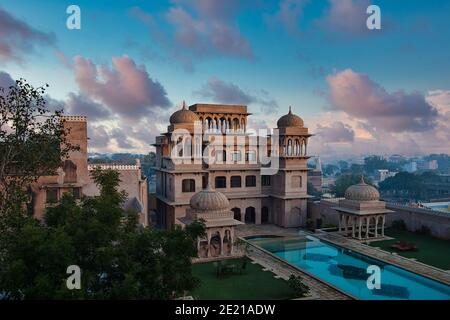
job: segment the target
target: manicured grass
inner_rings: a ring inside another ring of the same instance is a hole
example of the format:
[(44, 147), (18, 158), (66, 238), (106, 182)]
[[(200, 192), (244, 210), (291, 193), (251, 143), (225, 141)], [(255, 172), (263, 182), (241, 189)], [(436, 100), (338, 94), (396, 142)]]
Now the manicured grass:
[(231, 299), (246, 300), (253, 299), (257, 300), (274, 299), (281, 300), (294, 298), (294, 293), (285, 280), (274, 278), (274, 274), (269, 271), (263, 271), (261, 266), (257, 264), (251, 264), (248, 258), (225, 260), (227, 264), (233, 264), (237, 266), (241, 266), (244, 259), (247, 261), (246, 270), (241, 274), (236, 274), (219, 277), (216, 276), (216, 267), (211, 263), (194, 264), (192, 267), (194, 275), (201, 280), (201, 286), (190, 293), (194, 298), (202, 300), (209, 299), (213, 300), (222, 299)]
[[(377, 241), (371, 243), (370, 246), (378, 247), (385, 251), (396, 252), (400, 255), (409, 258), (414, 258), (423, 263), (445, 270), (450, 270), (450, 241), (437, 239), (427, 235), (421, 235), (411, 232), (392, 229), (386, 230), (386, 235), (395, 238), (393, 240)], [(403, 241), (413, 242), (417, 246), (418, 250), (409, 252), (400, 252), (389, 247), (397, 241)]]

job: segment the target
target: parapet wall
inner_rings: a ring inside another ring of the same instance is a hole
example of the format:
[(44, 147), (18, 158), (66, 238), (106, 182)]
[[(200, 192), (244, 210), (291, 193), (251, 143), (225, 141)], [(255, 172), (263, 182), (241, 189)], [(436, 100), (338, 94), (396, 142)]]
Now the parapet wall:
[[(390, 226), (394, 220), (403, 220), (408, 230), (413, 232), (424, 226), (428, 227), (431, 231), (432, 236), (442, 239), (450, 240), (450, 214), (442, 212), (418, 208), (412, 208), (400, 205), (387, 203), (386, 208), (394, 211), (394, 213), (388, 214), (386, 216), (386, 225)], [(322, 219), (322, 224), (331, 224), (338, 225), (338, 213), (331, 207), (336, 206), (337, 202), (334, 200), (324, 200), (312, 202), (308, 202), (308, 217), (314, 220)]]

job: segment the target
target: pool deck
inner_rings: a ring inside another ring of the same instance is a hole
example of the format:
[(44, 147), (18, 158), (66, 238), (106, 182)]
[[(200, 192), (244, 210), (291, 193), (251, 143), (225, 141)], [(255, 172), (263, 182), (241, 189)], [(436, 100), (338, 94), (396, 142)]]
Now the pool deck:
[(349, 239), (337, 234), (322, 232), (312, 234), (313, 236), (351, 250), (363, 254), (373, 257), (377, 259), (400, 267), (407, 270), (441, 282), (450, 285), (450, 273), (447, 271), (422, 263), (413, 259), (406, 258), (396, 254), (392, 253), (361, 243), (357, 240)]
[[(250, 259), (272, 272), (277, 276), (286, 280), (293, 274), (302, 277), (304, 283), (310, 287), (311, 299), (320, 300), (348, 300), (352, 298), (331, 286), (315, 278), (293, 266), (277, 258), (254, 246), (251, 246), (247, 254)], [(281, 228), (274, 225), (241, 225), (236, 228), (236, 235), (240, 237), (255, 235), (278, 235), (286, 237), (293, 236), (298, 236), (298, 228), (287, 229)]]
[[(241, 237), (256, 235), (277, 235), (286, 237), (297, 236), (300, 230), (315, 237), (334, 244), (397, 266), (407, 270), (441, 282), (450, 285), (450, 272), (410, 259), (376, 248), (367, 245), (355, 240), (349, 239), (335, 233), (323, 232), (310, 233), (297, 228), (291, 228), (287, 229), (272, 225), (246, 225), (241, 225), (236, 228), (236, 236)], [(326, 300), (347, 300), (352, 298), (336, 288), (304, 272), (284, 261), (281, 261), (267, 252), (252, 245), (247, 255), (253, 260), (282, 278), (288, 279), (291, 274), (299, 275), (304, 279), (304, 283), (310, 287), (312, 295), (315, 299)]]

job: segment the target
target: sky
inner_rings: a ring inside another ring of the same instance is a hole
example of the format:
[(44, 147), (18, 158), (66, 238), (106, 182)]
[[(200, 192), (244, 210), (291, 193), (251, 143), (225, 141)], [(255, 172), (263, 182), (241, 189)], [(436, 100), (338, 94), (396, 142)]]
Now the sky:
[[(88, 115), (89, 151), (148, 153), (156, 136), (167, 129), (169, 115), (178, 109), (184, 99), (188, 105), (196, 103), (229, 103), (249, 105), (249, 126), (255, 129), (275, 127), (278, 118), (287, 113), (289, 105), (314, 135), (309, 142), (309, 152), (323, 158), (356, 157), (369, 154), (396, 154), (415, 155), (450, 152), (450, 2), (445, 0), (424, 1), (420, 0), (377, 1), (361, 0), (154, 0), (94, 0), (84, 1), (39, 0), (0, 0), (0, 86), (8, 87), (14, 79), (24, 78), (36, 87), (48, 82), (47, 98), (51, 107), (64, 109), (67, 114)], [(367, 9), (373, 3), (381, 10), (381, 30), (369, 30), (366, 25)], [(77, 4), (81, 11), (81, 29), (69, 30), (66, 25), (68, 5)]]

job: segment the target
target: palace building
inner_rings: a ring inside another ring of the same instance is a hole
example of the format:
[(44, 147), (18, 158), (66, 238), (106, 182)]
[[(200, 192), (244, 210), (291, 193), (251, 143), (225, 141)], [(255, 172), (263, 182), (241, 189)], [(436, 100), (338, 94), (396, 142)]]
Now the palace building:
[[(166, 132), (157, 137), (154, 145), (156, 149), (156, 208), (158, 224), (165, 227), (183, 223), (187, 216), (192, 216), (192, 197), (206, 188), (209, 180), (212, 189), (226, 196), (234, 219), (243, 223), (252, 223), (256, 224), (271, 223), (284, 227), (297, 227), (306, 225), (307, 211), (307, 180), (308, 140), (311, 136), (302, 119), (290, 111), (279, 119), (273, 133), (258, 136), (250, 133), (247, 128), (249, 114), (245, 105), (195, 104), (187, 108), (183, 102), (183, 107), (172, 115)], [(262, 161), (269, 158), (270, 162)]]

